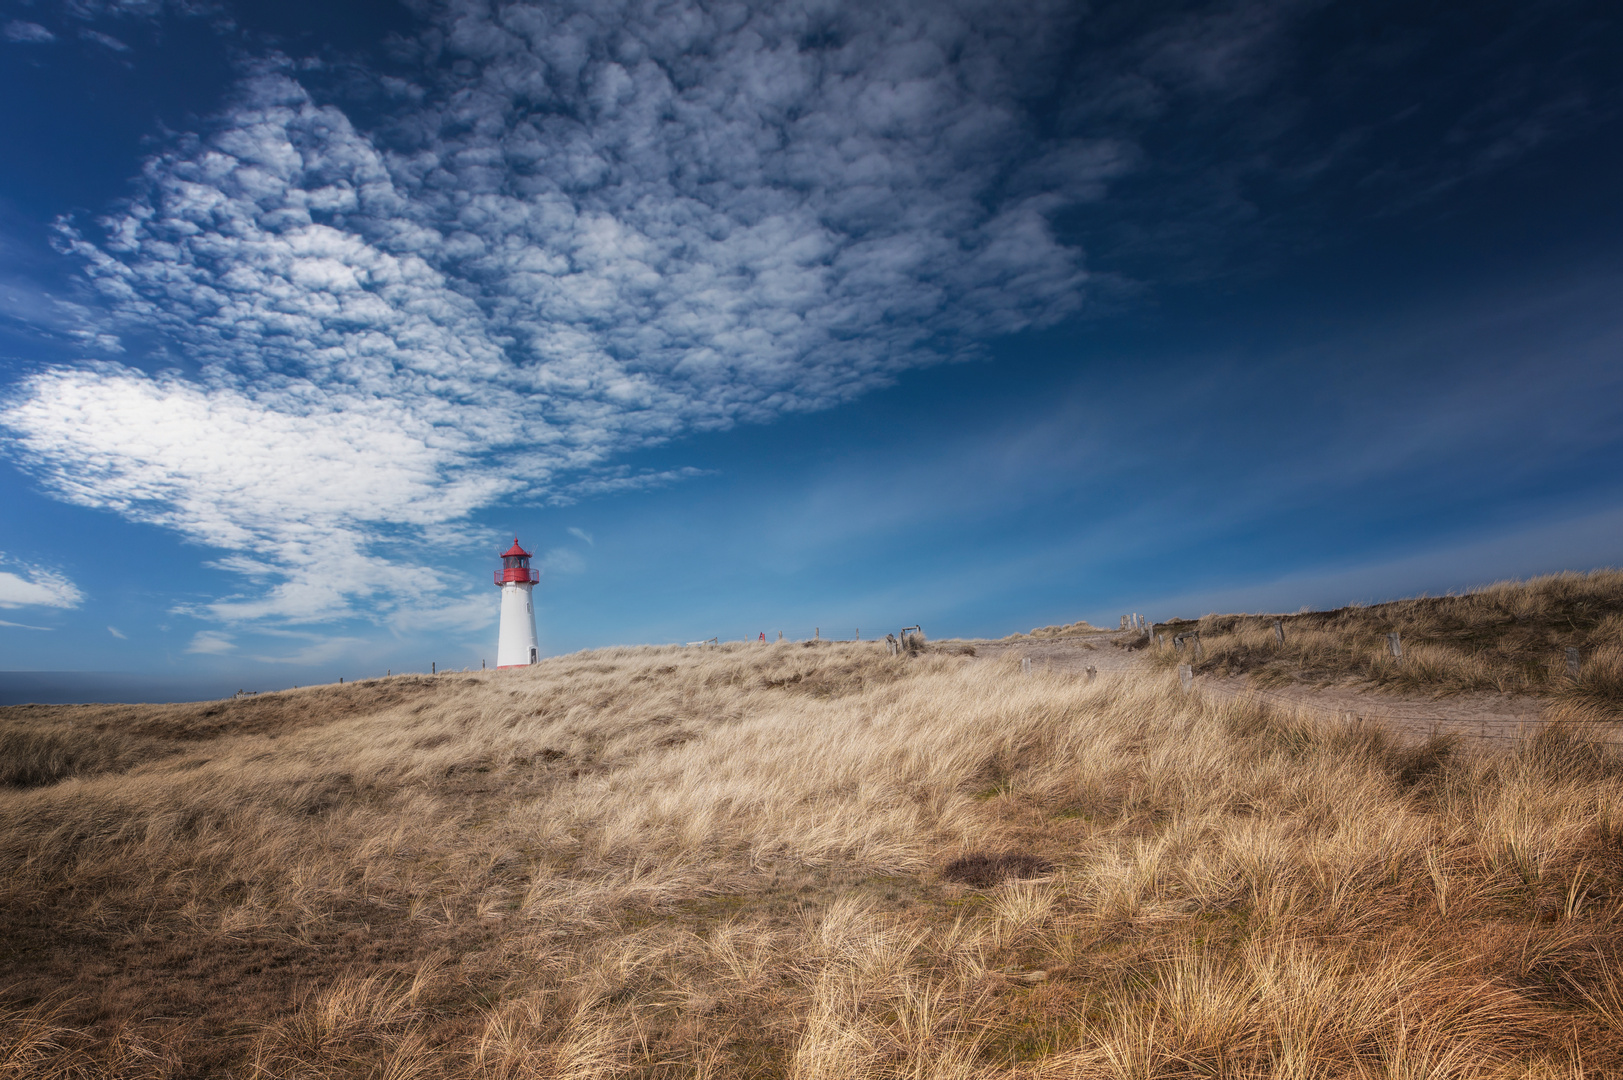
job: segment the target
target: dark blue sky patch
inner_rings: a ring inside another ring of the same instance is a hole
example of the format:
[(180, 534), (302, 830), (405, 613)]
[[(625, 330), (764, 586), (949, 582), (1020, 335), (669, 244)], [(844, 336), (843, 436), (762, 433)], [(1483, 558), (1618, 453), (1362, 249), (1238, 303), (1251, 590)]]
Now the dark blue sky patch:
[(514, 532), (540, 553), (543, 638), (551, 648), (925, 621), (935, 633), (990, 634), (1128, 610), (1197, 615), (1200, 604), (1336, 604), (1617, 559), (1620, 346), (1618, 17), (1606, 4), (846, 5), (817, 14), (626, 4), (394, 5), (158, 4), (0, 9), (0, 146), (17, 166), (0, 173), (0, 370), (8, 516), (0, 522), (0, 635), (11, 667), (150, 669), (179, 677), (308, 681), (330, 668), (473, 666), (494, 647), (488, 558)]

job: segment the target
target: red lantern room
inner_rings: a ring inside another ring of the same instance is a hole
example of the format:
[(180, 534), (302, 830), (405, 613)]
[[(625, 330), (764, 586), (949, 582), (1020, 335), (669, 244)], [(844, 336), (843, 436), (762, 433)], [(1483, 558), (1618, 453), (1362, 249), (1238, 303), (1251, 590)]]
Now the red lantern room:
[(528, 583), (533, 584), (539, 582), (539, 573), (528, 566), (533, 553), (523, 550), (515, 537), (512, 547), (502, 554), (503, 568), (495, 573), (494, 583), (500, 586), (510, 583)]

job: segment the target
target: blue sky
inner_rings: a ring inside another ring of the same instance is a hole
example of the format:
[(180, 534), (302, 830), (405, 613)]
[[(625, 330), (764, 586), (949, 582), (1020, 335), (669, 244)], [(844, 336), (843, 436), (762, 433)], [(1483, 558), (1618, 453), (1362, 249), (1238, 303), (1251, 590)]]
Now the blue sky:
[(540, 555), (540, 634), (548, 652), (626, 642), (872, 633), (919, 622), (934, 636), (995, 636), (1054, 622), (1331, 606), (1623, 561), (1623, 257), (1623, 29), (1612, 5), (1376, 3), (246, 4), (127, 0), (0, 0), (0, 558), (0, 670), (134, 672), (158, 689), (280, 686), (490, 659), (496, 631), (495, 553), (517, 536)]

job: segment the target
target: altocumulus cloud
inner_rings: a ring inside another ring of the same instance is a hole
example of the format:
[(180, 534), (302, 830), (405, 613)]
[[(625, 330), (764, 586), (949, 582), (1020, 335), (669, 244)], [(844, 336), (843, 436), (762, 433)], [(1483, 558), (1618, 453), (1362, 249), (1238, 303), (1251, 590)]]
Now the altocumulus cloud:
[[(234, 553), (220, 562), (264, 587), (205, 606), (215, 618), (310, 621), (344, 616), (362, 594), (370, 611), (475, 622), (484, 608), (400, 552), (411, 538), (457, 539), (468, 515), (503, 498), (553, 499), (680, 481), (694, 469), (630, 476), (613, 457), (685, 433), (832, 405), (883, 384), (904, 368), (973, 352), (984, 337), (1056, 322), (1084, 304), (1086, 275), (1079, 252), (1056, 241), (1048, 218), (1066, 205), (1098, 197), (1131, 155), (1115, 141), (1042, 138), (1020, 104), (1074, 5), (814, 5), (767, 12), (662, 4), (452, 4), (416, 39), (395, 43), (415, 78), (377, 78), (397, 104), (367, 132), (312, 92), (296, 64), (260, 60), (216, 122), (146, 161), (140, 195), (90, 228), (63, 222), (61, 239), (101, 298), (103, 331), (157, 333), (196, 365), (194, 378), (105, 362), (40, 370), (13, 390), (5, 417), (20, 456), (59, 497), (161, 525)], [(365, 582), (347, 572), (360, 555), (389, 561)]]

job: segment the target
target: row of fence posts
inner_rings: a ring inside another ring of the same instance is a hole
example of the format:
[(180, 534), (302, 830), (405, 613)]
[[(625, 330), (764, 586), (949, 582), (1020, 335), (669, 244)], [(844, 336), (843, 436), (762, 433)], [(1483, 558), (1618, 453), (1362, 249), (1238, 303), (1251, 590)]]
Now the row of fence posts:
[[(902, 628), (899, 634), (887, 634), (884, 639), (890, 655), (896, 655), (908, 646), (909, 635), (916, 635), (922, 640), (922, 631), (919, 625)], [(719, 645), (718, 637), (697, 641), (685, 642), (687, 646)], [(820, 641), (820, 627), (815, 627), (813, 641)], [(780, 630), (776, 631), (778, 643), (784, 641), (784, 632)], [(856, 628), (854, 640), (861, 642), (860, 628)]]
[[(1147, 623), (1142, 615), (1134, 614), (1121, 616), (1121, 629), (1126, 630), (1135, 629), (1159, 647), (1165, 645), (1164, 635), (1154, 632), (1154, 623)], [(1204, 661), (1204, 652), (1199, 630), (1174, 635), (1173, 643), (1176, 650), (1182, 652), (1188, 643), (1192, 643), (1191, 654), (1195, 665)], [(1566, 675), (1576, 682), (1581, 675), (1581, 652), (1578, 647), (1568, 646), (1564, 650)], [(1386, 634), (1388, 652), (1392, 658), (1399, 660), (1404, 658), (1403, 644), (1400, 631), (1391, 631)], [(1274, 618), (1272, 624), (1276, 642), (1280, 647), (1285, 644), (1286, 637), (1282, 619)], [(1189, 686), (1192, 679), (1192, 665), (1179, 665), (1179, 673), (1185, 687)]]

